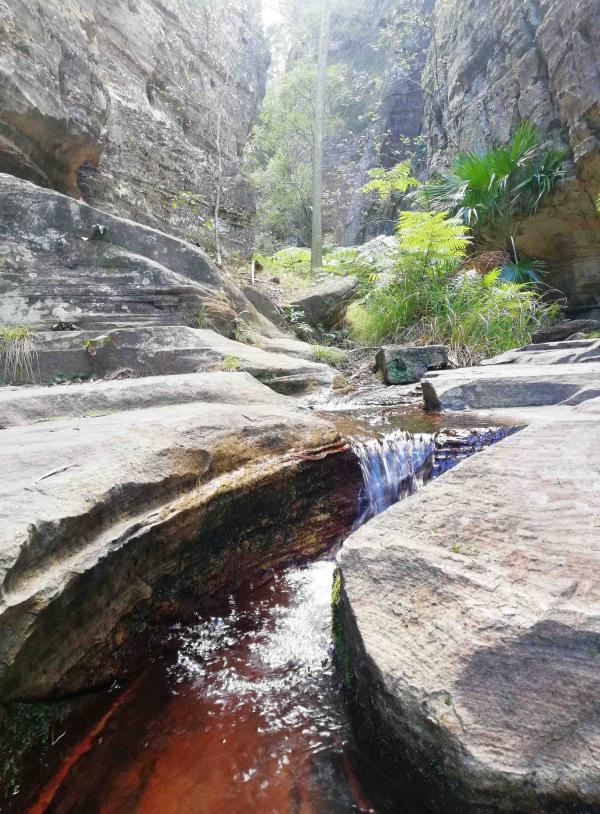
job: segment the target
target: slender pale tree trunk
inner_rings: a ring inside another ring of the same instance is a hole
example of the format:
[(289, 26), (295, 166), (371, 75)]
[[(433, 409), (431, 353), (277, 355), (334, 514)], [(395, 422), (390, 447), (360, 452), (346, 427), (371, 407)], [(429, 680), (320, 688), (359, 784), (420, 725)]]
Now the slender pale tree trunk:
[(318, 56), (314, 128), (313, 167), (313, 199), (311, 269), (322, 268), (323, 241), (322, 220), (323, 150), (323, 139), (325, 108), (326, 78), (329, 44), (330, 0), (321, 0), (321, 11)]
[(216, 262), (218, 267), (222, 267), (221, 231), (220, 220), (220, 214), (223, 179), (223, 163), (221, 139), (222, 121), (222, 105), (220, 104), (218, 108), (216, 137), (215, 141), (217, 154), (217, 167), (216, 172), (214, 218), (214, 231)]

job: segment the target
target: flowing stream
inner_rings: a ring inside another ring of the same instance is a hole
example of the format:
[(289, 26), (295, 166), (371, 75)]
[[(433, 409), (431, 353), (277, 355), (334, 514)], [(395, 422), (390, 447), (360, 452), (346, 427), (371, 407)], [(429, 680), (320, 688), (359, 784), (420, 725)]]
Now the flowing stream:
[[(367, 798), (353, 770), (354, 745), (333, 663), (330, 630), (330, 596), (335, 565), (334, 552), (303, 567), (291, 566), (277, 573), (270, 579), (214, 601), (189, 625), (177, 625), (171, 630), (172, 648), (124, 690), (115, 689), (113, 707), (71, 751), (32, 805), (25, 809), (31, 814), (274, 814), (341, 814), (383, 811)], [(422, 419), (395, 413), (382, 416), (380, 412), (345, 416), (342, 422), (360, 462), (365, 484), (356, 522), (362, 522), (418, 488), (430, 476), (436, 426)]]

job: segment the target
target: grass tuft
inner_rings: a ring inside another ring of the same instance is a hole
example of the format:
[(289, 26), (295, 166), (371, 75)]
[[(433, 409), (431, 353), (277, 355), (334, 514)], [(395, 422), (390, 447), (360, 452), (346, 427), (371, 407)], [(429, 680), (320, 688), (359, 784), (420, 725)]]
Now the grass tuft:
[(242, 369), (242, 365), (241, 361), (237, 356), (227, 355), (223, 357), (220, 367), (222, 371), (227, 372), (234, 372), (238, 371)]
[(5, 382), (12, 384), (33, 383), (35, 379), (35, 372), (38, 365), (38, 352), (39, 340), (36, 334), (25, 326), (0, 326), (0, 360), (4, 366), (3, 378)]
[(335, 368), (340, 368), (344, 360), (344, 353), (340, 350), (336, 348), (323, 346), (319, 345), (315, 345), (312, 350), (312, 359), (317, 362), (325, 364)]

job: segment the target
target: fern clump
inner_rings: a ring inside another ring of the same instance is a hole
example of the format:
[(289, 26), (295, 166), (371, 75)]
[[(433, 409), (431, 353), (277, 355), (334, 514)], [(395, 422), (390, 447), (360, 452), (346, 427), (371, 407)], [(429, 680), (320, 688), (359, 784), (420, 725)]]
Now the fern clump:
[(465, 226), (461, 219), (456, 217), (449, 217), (446, 212), (435, 213), (416, 211), (409, 211), (401, 213), (398, 225), (398, 232), (401, 248), (422, 255), (425, 262), (429, 261), (436, 263), (445, 258), (452, 260), (460, 259), (465, 253), (471, 239)]
[(362, 299), (349, 307), (348, 316), (355, 337), (362, 342), (375, 344), (386, 342), (448, 345), (461, 364), (476, 364), (480, 359), (529, 342), (533, 331), (541, 324), (552, 320), (557, 316), (558, 306), (544, 303), (540, 294), (530, 286), (502, 280), (500, 268), (482, 273), (469, 264), (466, 255), (471, 239), (468, 228), (459, 216), (450, 217), (444, 212), (404, 212), (398, 223), (399, 250), (394, 275), (382, 284), (376, 281)]

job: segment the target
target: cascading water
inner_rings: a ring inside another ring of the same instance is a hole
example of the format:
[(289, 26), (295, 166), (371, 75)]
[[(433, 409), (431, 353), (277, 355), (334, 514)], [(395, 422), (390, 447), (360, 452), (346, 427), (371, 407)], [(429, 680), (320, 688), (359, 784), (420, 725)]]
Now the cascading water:
[(359, 462), (363, 476), (364, 486), (361, 496), (361, 503), (355, 527), (361, 525), (369, 519), (384, 511), (403, 497), (410, 494), (430, 476), (432, 459), (435, 448), (435, 437), (431, 435), (416, 436), (401, 430), (396, 430), (380, 438), (373, 438), (365, 441), (349, 438), (352, 448)]
[[(374, 814), (383, 810), (367, 800), (354, 770), (354, 745), (332, 658), (330, 628), (330, 591), (335, 565), (331, 554), (306, 565), (283, 568), (266, 580), (214, 600), (191, 624), (173, 626), (172, 646), (144, 672), (94, 731), (67, 753), (64, 765), (28, 807), (10, 809), (31, 814), (102, 814), (110, 811), (131, 814), (188, 814), (191, 810), (211, 814), (252, 814), (258, 810), (273, 814)], [(426, 419), (400, 414), (404, 429), (394, 428), (394, 414), (383, 411), (347, 418), (337, 415), (338, 429), (349, 439), (365, 479), (355, 522), (357, 526), (411, 493), (432, 476), (437, 424), (431, 418), (422, 435), (418, 423)], [(481, 444), (498, 439), (478, 436), (465, 448), (469, 454)], [(462, 457), (464, 445), (453, 439)], [(452, 464), (445, 460), (436, 473)]]

